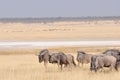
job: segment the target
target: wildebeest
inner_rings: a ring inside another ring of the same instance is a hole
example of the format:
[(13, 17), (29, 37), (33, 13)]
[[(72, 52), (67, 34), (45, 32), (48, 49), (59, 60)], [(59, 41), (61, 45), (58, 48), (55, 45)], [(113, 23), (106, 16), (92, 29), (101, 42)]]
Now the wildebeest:
[(74, 56), (70, 54), (65, 55), (67, 56), (67, 60), (70, 66), (74, 65), (76, 68), (76, 64), (74, 60)]
[(61, 66), (61, 70), (62, 70), (62, 66), (63, 64), (67, 65), (68, 64), (67, 60), (67, 56), (62, 52), (58, 52), (60, 53), (55, 53), (50, 56), (49, 62), (52, 63), (57, 63), (59, 68), (59, 64)]
[(116, 57), (117, 61), (120, 61), (120, 54), (119, 50), (115, 49), (109, 49), (111, 50), (107, 50), (102, 54), (111, 55), (115, 57)]
[(44, 49), (42, 50), (41, 50), (38, 56), (38, 57), (40, 64), (43, 60), (44, 61), (44, 65), (46, 69), (47, 68), (47, 64), (49, 60), (50, 53), (49, 53), (48, 49)]
[(97, 72), (99, 69), (103, 69), (103, 67), (109, 67), (111, 71), (112, 70), (114, 69), (117, 70), (116, 63), (116, 58), (114, 56), (108, 55), (95, 55), (91, 57), (91, 63), (90, 70), (93, 71)]
[(59, 68), (59, 64), (61, 67), (61, 71), (62, 69), (62, 65), (64, 64), (66, 66), (70, 65), (71, 67), (72, 63), (75, 67), (76, 65), (76, 64), (74, 60), (74, 57), (70, 54), (67, 55), (62, 52), (57, 52), (59, 53), (55, 53), (51, 55), (50, 54), (50, 58), (49, 62), (52, 63), (57, 63)]
[(84, 62), (86, 64), (91, 62), (91, 60), (92, 54), (87, 54), (84, 52), (80, 51), (76, 52), (78, 53), (77, 56), (78, 65), (79, 67), (80, 63), (81, 63), (83, 67)]

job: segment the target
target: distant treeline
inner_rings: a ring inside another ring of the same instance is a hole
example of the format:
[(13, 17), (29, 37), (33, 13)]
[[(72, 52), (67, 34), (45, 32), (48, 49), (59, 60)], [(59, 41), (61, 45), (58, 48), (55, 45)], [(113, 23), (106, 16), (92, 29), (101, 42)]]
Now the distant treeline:
[(44, 18), (0, 18), (0, 22), (3, 23), (44, 23), (55, 22), (68, 21), (93, 21), (106, 20), (120, 20), (120, 16), (108, 16), (106, 17), (56, 17), (46, 18), (48, 17)]

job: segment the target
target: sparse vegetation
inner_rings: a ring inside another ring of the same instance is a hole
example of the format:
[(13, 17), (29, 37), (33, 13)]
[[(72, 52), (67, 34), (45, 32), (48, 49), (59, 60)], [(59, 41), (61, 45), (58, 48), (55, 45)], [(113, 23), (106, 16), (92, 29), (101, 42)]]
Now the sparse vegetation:
[(24, 23), (0, 23), (0, 40), (3, 41), (10, 41), (8, 40), (15, 41), (31, 41), (38, 40), (36, 41), (45, 40), (119, 40), (120, 38), (120, 24), (116, 24), (114, 21), (107, 20), (109, 21), (89, 21), (89, 25), (88, 23), (87, 25), (88, 21), (70, 22), (58, 22), (42, 24), (40, 23), (28, 23), (30, 24)]
[[(8, 23), (9, 19), (7, 20), (0, 21), (0, 41), (29, 41), (58, 40), (119, 40), (120, 38), (120, 24), (119, 17), (114, 19), (113, 18), (115, 17), (108, 18), (110, 17), (104, 18), (100, 17), (100, 19), (98, 18), (93, 17), (89, 20), (87, 19), (89, 18), (85, 18), (81, 21), (78, 17), (74, 22), (72, 18), (65, 18), (70, 20), (71, 21), (67, 21), (63, 19), (59, 18), (56, 18), (60, 20), (61, 21), (55, 21), (56, 19), (51, 20), (53, 21), (48, 21), (51, 19), (40, 21), (42, 20), (37, 19), (37, 22), (35, 19), (35, 23), (30, 19), (28, 22), (25, 18), (22, 22), (21, 19), (15, 19), (16, 21), (15, 23), (13, 19), (9, 22)], [(87, 64), (82, 68), (83, 67), (78, 67), (74, 68), (70, 71), (69, 69), (65, 68), (64, 67), (63, 71), (59, 71), (57, 65), (49, 64), (47, 70), (44, 67), (43, 63), (40, 64), (38, 61), (38, 57), (34, 54), (38, 54), (41, 49), (42, 48), (26, 49), (28, 48), (22, 49), (2, 49), (1, 47), (0, 52), (0, 80), (76, 80), (80, 79), (81, 80), (120, 80), (120, 72), (115, 72), (117, 71), (110, 72), (106, 69), (105, 68), (105, 72), (94, 73), (90, 72), (89, 68), (89, 64)], [(67, 47), (58, 47), (48, 48), (50, 52), (54, 52), (61, 51), (65, 53), (66, 54), (70, 53), (74, 56), (76, 61), (77, 52), (78, 50), (93, 54), (99, 54), (109, 49), (119, 49), (120, 51), (120, 46), (113, 46), (109, 47), (105, 46), (98, 47), (96, 46), (92, 47), (90, 46), (86, 47), (76, 46), (71, 46)], [(94, 19), (96, 20), (90, 20)]]
[[(69, 68), (64, 68), (63, 71), (58, 70), (58, 66), (57, 65), (49, 64), (47, 69), (44, 68), (44, 64), (38, 62), (38, 58), (35, 54), (41, 50), (39, 49), (35, 49), (37, 50), (29, 50), (31, 51), (25, 50), (18, 50), (12, 51), (8, 50), (7, 52), (9, 54), (5, 55), (0, 55), (0, 76), (0, 80), (57, 80), (79, 80), (77, 79), (86, 80), (118, 80), (120, 79), (119, 74), (120, 76), (120, 72), (112, 71), (114, 72), (109, 72), (109, 70), (105, 69), (105, 72), (97, 72), (99, 73), (90, 72), (89, 68), (89, 64), (84, 65), (83, 69), (82, 67), (71, 68), (73, 69), (71, 70), (67, 69)], [(88, 52), (86, 53), (91, 53), (95, 54), (100, 53), (105, 50), (111, 48), (99, 47), (98, 49), (96, 48), (90, 48), (92, 47), (86, 48), (73, 47), (69, 48), (52, 48), (48, 50), (53, 51), (61, 51), (66, 52), (66, 54), (71, 52), (75, 57), (75, 61), (76, 59), (76, 50), (82, 50)], [(0, 54), (2, 53), (7, 54), (3, 52), (0, 52)], [(120, 49), (120, 48), (116, 48), (116, 49)], [(24, 55), (21, 55), (22, 54)]]
[[(109, 49), (116, 49), (120, 50), (120, 47), (119, 46), (105, 47), (100, 46), (102, 47), (99, 46), (98, 48), (98, 46), (94, 47), (89, 47), (91, 46), (85, 47), (78, 47), (72, 46), (74, 47), (59, 47), (47, 48), (52, 52), (56, 52), (61, 51), (67, 54), (67, 53), (76, 54), (77, 54), (78, 49), (79, 51), (83, 51), (87, 53), (89, 53), (96, 54), (101, 53)], [(42, 48), (35, 48), (37, 49), (33, 48), (35, 49), (7, 49), (9, 50), (6, 49), (0, 50), (0, 55), (21, 55), (34, 54), (34, 55), (39, 53), (41, 49)]]

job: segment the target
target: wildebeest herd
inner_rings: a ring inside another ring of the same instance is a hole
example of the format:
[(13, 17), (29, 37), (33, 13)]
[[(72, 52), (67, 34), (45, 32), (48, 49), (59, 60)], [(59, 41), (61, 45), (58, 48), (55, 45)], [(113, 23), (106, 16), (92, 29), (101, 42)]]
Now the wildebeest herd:
[[(76, 59), (78, 63), (78, 65), (79, 67), (81, 62), (81, 65), (90, 63), (90, 68), (88, 68), (92, 71), (95, 71), (96, 72), (100, 69), (104, 70), (103, 69), (104, 67), (108, 67), (110, 70), (110, 71), (114, 70), (118, 71), (118, 68), (120, 64), (120, 51), (115, 49), (109, 49), (111, 50), (107, 50), (101, 54), (86, 54), (85, 52), (81, 51), (77, 51), (77, 57)], [(75, 68), (77, 66), (75, 62), (74, 56), (71, 54), (66, 54), (62, 52), (52, 53), (54, 52), (49, 52), (49, 50), (48, 49), (44, 49), (42, 50), (41, 50), (38, 56), (38, 58), (40, 63), (43, 62), (44, 62), (44, 65), (46, 69), (47, 67), (48, 62), (54, 64), (55, 62), (58, 66), (58, 68), (60, 67), (62, 71), (63, 68), (63, 64), (64, 66), (65, 67), (70, 66), (68, 67), (72, 68), (73, 64)]]

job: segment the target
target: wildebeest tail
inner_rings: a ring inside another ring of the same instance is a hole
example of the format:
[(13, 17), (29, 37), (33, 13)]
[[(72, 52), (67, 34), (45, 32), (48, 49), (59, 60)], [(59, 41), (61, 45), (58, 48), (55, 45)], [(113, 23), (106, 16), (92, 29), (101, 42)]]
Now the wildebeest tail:
[(74, 60), (74, 56), (72, 56), (72, 60), (75, 67), (76, 67), (76, 64)]
[(78, 56), (80, 55), (78, 53), (77, 56), (76, 60), (79, 62)]
[(118, 71), (119, 62), (116, 62), (115, 66), (115, 70)]

